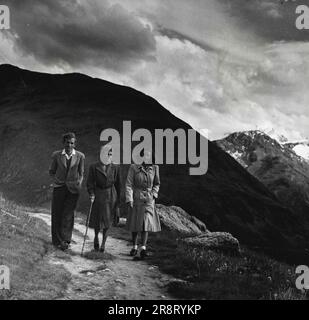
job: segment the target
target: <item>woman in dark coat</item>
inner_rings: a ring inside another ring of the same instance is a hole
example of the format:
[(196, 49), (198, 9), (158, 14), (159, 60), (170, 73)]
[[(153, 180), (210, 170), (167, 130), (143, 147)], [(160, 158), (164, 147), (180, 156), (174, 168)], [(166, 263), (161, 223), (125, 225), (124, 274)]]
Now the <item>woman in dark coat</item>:
[[(91, 165), (90, 165), (87, 183), (87, 187), (90, 198), (93, 203), (91, 214), (93, 218), (95, 235), (94, 242), (94, 250), (97, 251), (104, 252), (108, 229), (117, 220), (117, 211), (120, 201), (120, 183), (119, 166), (111, 163), (112, 151), (111, 147), (105, 147), (106, 157), (108, 160), (100, 161)], [(102, 241), (100, 248), (99, 247), (99, 239), (98, 235), (101, 230), (103, 234)]]
[[(155, 200), (158, 196), (160, 184), (159, 169), (158, 165), (154, 165), (150, 159), (152, 158), (151, 152), (145, 152), (144, 161), (141, 165), (134, 164), (130, 166), (126, 182), (126, 201), (128, 210), (128, 214), (126, 226), (127, 229), (132, 232), (133, 247), (130, 253), (131, 257), (137, 255), (137, 249), (138, 233), (141, 232), (142, 244), (140, 254), (141, 260), (148, 256), (147, 255), (146, 247), (148, 238), (148, 232), (157, 232), (161, 230), (160, 220), (155, 208)], [(151, 162), (148, 165), (147, 162)]]

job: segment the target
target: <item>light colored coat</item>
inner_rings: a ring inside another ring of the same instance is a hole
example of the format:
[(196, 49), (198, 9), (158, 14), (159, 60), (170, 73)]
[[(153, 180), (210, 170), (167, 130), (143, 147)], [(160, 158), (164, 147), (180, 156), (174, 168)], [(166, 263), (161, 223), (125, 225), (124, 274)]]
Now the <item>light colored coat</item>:
[(155, 200), (158, 196), (160, 184), (159, 169), (158, 165), (151, 165), (146, 167), (146, 168), (141, 165), (131, 165), (129, 169), (126, 184), (126, 202), (133, 202), (133, 208), (129, 210), (127, 220), (126, 228), (132, 232), (147, 231), (156, 232), (161, 231), (160, 220), (155, 208)]

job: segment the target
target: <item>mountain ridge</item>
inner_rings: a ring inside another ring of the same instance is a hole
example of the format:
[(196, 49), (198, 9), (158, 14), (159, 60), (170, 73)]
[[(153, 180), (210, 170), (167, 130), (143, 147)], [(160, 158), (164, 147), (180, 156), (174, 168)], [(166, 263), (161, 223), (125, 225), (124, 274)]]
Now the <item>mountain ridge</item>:
[(216, 141), (217, 145), (234, 157), (239, 163), (277, 195), (278, 199), (284, 204), (289, 207), (298, 214), (305, 220), (308, 228), (309, 216), (309, 163), (295, 152), (288, 143), (280, 143), (263, 132), (253, 130), (248, 133), (247, 131), (243, 132), (236, 132), (221, 140)]

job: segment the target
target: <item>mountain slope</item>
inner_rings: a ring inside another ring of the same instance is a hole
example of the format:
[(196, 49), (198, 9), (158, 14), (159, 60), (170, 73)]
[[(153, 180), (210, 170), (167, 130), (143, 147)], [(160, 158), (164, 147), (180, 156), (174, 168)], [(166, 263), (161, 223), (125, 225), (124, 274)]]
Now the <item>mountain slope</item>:
[[(98, 159), (99, 147), (99, 136), (103, 128), (115, 128), (122, 134), (122, 120), (132, 120), (132, 131), (137, 128), (146, 128), (152, 131), (156, 128), (189, 129), (189, 125), (175, 117), (152, 98), (132, 89), (79, 74), (53, 75), (31, 72), (8, 65), (1, 65), (0, 70), (0, 189), (13, 200), (32, 204), (43, 203), (50, 200), (48, 169), (51, 153), (61, 147), (60, 137), (63, 132), (74, 131), (78, 136), (78, 149), (86, 154), (86, 170), (90, 163)], [(160, 203), (180, 206), (189, 213), (201, 219), (211, 231), (229, 231), (244, 244), (288, 249), (308, 247), (308, 238), (297, 217), (292, 211), (280, 204), (274, 194), (270, 191), (231, 157), (213, 143), (209, 142), (209, 170), (205, 176), (188, 176), (188, 165), (164, 165), (160, 167), (161, 180)], [(89, 204), (85, 191), (80, 200), (80, 208), (87, 210)], [(122, 171), (123, 181), (126, 176), (127, 166), (123, 166)]]
[(295, 153), (292, 146), (288, 143), (280, 143), (270, 137), (261, 131), (248, 131), (246, 132), (236, 132), (221, 140), (215, 141), (221, 148), (230, 154), (252, 174), (267, 186), (270, 190), (274, 192), (281, 202), (290, 207), (303, 221), (309, 230), (309, 163)]

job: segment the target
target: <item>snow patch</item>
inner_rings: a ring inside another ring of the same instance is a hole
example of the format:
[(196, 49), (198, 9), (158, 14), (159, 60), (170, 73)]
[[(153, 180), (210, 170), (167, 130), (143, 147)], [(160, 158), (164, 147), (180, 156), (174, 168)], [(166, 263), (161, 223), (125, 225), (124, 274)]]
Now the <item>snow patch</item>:
[(305, 144), (300, 144), (296, 145), (293, 149), (294, 152), (299, 156), (309, 161), (309, 146)]

